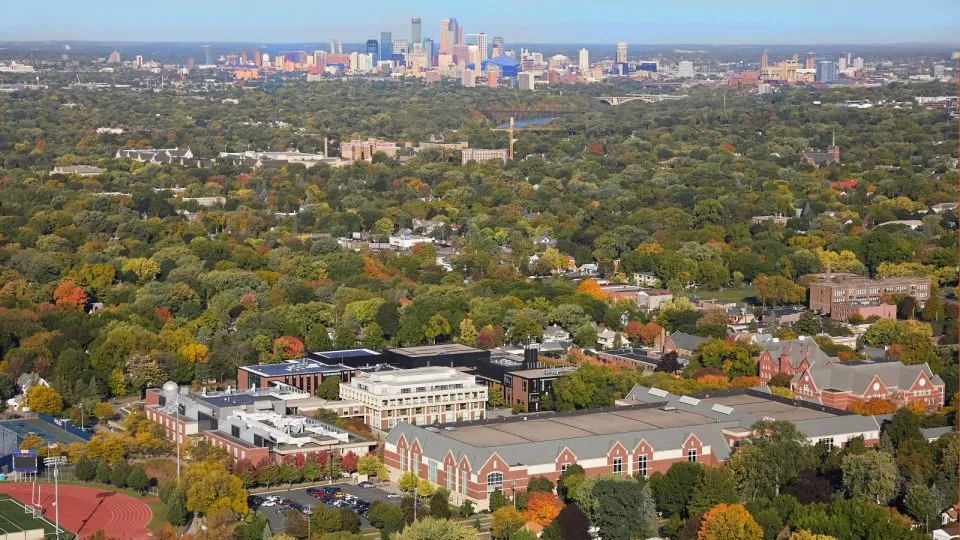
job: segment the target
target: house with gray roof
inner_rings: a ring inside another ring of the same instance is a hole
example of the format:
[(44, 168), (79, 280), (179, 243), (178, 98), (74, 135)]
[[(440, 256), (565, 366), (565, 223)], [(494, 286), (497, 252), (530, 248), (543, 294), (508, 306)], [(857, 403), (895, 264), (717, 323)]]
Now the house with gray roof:
[(814, 365), (796, 374), (791, 381), (791, 387), (795, 395), (817, 400), (822, 404), (841, 409), (847, 409), (857, 403), (870, 400), (880, 400), (889, 401), (897, 408), (916, 403), (928, 411), (937, 411), (944, 405), (945, 389), (944, 381), (930, 370), (928, 364), (906, 365), (899, 361), (885, 360), (867, 360), (856, 362), (828, 362)]
[(697, 347), (709, 341), (709, 338), (689, 334), (677, 331), (669, 336), (663, 341), (662, 352), (665, 353), (673, 351), (677, 352), (678, 357), (685, 359), (690, 359)]

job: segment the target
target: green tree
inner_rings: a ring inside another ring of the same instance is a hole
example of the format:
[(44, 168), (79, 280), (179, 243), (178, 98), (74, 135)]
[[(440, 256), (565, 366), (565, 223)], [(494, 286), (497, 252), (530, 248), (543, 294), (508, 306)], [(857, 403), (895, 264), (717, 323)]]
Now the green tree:
[(430, 516), (440, 519), (447, 519), (451, 517), (451, 512), (449, 502), (449, 493), (444, 489), (439, 489), (430, 497)]
[(744, 443), (732, 457), (729, 464), (737, 478), (738, 484), (746, 497), (753, 498), (765, 495), (774, 496), (779, 494), (781, 489), (812, 463), (813, 458), (806, 440), (806, 436), (797, 430), (793, 423), (785, 421), (764, 421), (756, 422), (752, 428), (756, 436)]
[(597, 501), (597, 512), (594, 521), (600, 529), (599, 533), (603, 538), (615, 540), (621, 539), (626, 540), (638, 537), (644, 538), (655, 535), (657, 530), (657, 519), (655, 507), (649, 488), (635, 481), (624, 482), (604, 480), (597, 482), (593, 489), (593, 494)]
[(671, 465), (665, 474), (655, 474), (650, 478), (651, 489), (657, 503), (657, 507), (663, 510), (667, 516), (678, 516), (685, 517), (696, 487), (703, 473), (703, 466), (694, 462), (678, 462)]
[(496, 488), (490, 495), (489, 500), (489, 507), (491, 512), (494, 512), (501, 508), (509, 505), (510, 504), (500, 488)]
[(842, 466), (843, 485), (852, 497), (862, 497), (874, 501), (879, 504), (888, 502), (896, 495), (899, 483), (897, 468), (894, 458), (887, 453), (873, 450), (860, 454), (848, 455), (843, 459)]
[(933, 493), (925, 484), (914, 483), (908, 490), (904, 498), (904, 505), (909, 515), (922, 525), (924, 530), (929, 530), (931, 526), (938, 524), (937, 520), (941, 507)]
[(465, 318), (460, 322), (459, 329), (459, 335), (457, 339), (458, 342), (468, 346), (476, 346), (478, 336), (478, 332), (471, 318)]
[(333, 376), (325, 377), (317, 388), (316, 393), (317, 396), (323, 399), (332, 400), (340, 400), (340, 384), (342, 381), (338, 374)]
[(423, 332), (426, 338), (436, 343), (438, 337), (450, 335), (451, 330), (449, 321), (446, 318), (439, 314), (433, 314), (424, 326)]
[(466, 525), (445, 519), (439, 519), (427, 517), (408, 526), (401, 532), (392, 534), (392, 540), (474, 540), (477, 534), (476, 530)]
[(393, 533), (401, 531), (404, 526), (404, 519), (403, 512), (399, 506), (381, 501), (376, 501), (371, 506), (367, 516), (372, 526), (380, 530), (381, 538), (385, 540), (390, 537)]
[(739, 501), (739, 496), (737, 492), (736, 478), (731, 469), (727, 467), (708, 467), (703, 468), (702, 474), (695, 483), (687, 510), (687, 515), (697, 515), (707, 511), (718, 504), (724, 503), (731, 504)]

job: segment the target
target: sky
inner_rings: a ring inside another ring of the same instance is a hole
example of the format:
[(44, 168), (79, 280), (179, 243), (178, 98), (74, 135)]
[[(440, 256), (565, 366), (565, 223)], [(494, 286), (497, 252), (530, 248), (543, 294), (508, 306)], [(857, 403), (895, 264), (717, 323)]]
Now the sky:
[(276, 43), (310, 42), (334, 39), (353, 43), (379, 37), (380, 31), (392, 31), (395, 37), (409, 37), (411, 16), (423, 18), (423, 36), (437, 38), (440, 18), (455, 17), (467, 33), (485, 32), (492, 36), (503, 36), (508, 43), (612, 43), (620, 41), (639, 44), (839, 44), (960, 43), (960, 0), (802, 0), (798, 1), (776, 0), (484, 0), (469, 2), (426, 0), (402, 3), (395, 0), (334, 1), (328, 0), (282, 0), (278, 2), (250, 0), (6, 0), (0, 20), (0, 41), (156, 41)]

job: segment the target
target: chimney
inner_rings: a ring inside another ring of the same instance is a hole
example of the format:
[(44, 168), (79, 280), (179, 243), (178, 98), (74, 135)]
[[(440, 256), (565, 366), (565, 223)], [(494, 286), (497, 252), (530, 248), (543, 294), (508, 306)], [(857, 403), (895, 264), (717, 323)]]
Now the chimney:
[(538, 364), (539, 344), (533, 343), (526, 345), (524, 349), (524, 358), (523, 365), (524, 369), (535, 369)]

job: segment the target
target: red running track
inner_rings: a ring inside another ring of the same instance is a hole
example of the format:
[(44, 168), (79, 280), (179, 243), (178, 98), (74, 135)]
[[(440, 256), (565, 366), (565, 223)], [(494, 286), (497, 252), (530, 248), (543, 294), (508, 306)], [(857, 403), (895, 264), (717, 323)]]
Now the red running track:
[[(60, 510), (59, 515), (61, 527), (68, 531), (76, 533), (78, 539), (83, 539), (103, 528), (107, 537), (122, 540), (144, 540), (151, 537), (147, 525), (152, 517), (152, 511), (144, 502), (124, 494), (85, 487), (59, 485)], [(25, 504), (29, 504), (31, 497), (31, 483), (5, 483), (0, 485), (0, 493), (8, 494)], [(41, 487), (40, 502), (44, 509), (44, 516), (51, 522), (55, 522), (56, 508), (53, 504), (54, 500), (54, 484), (36, 484)]]

